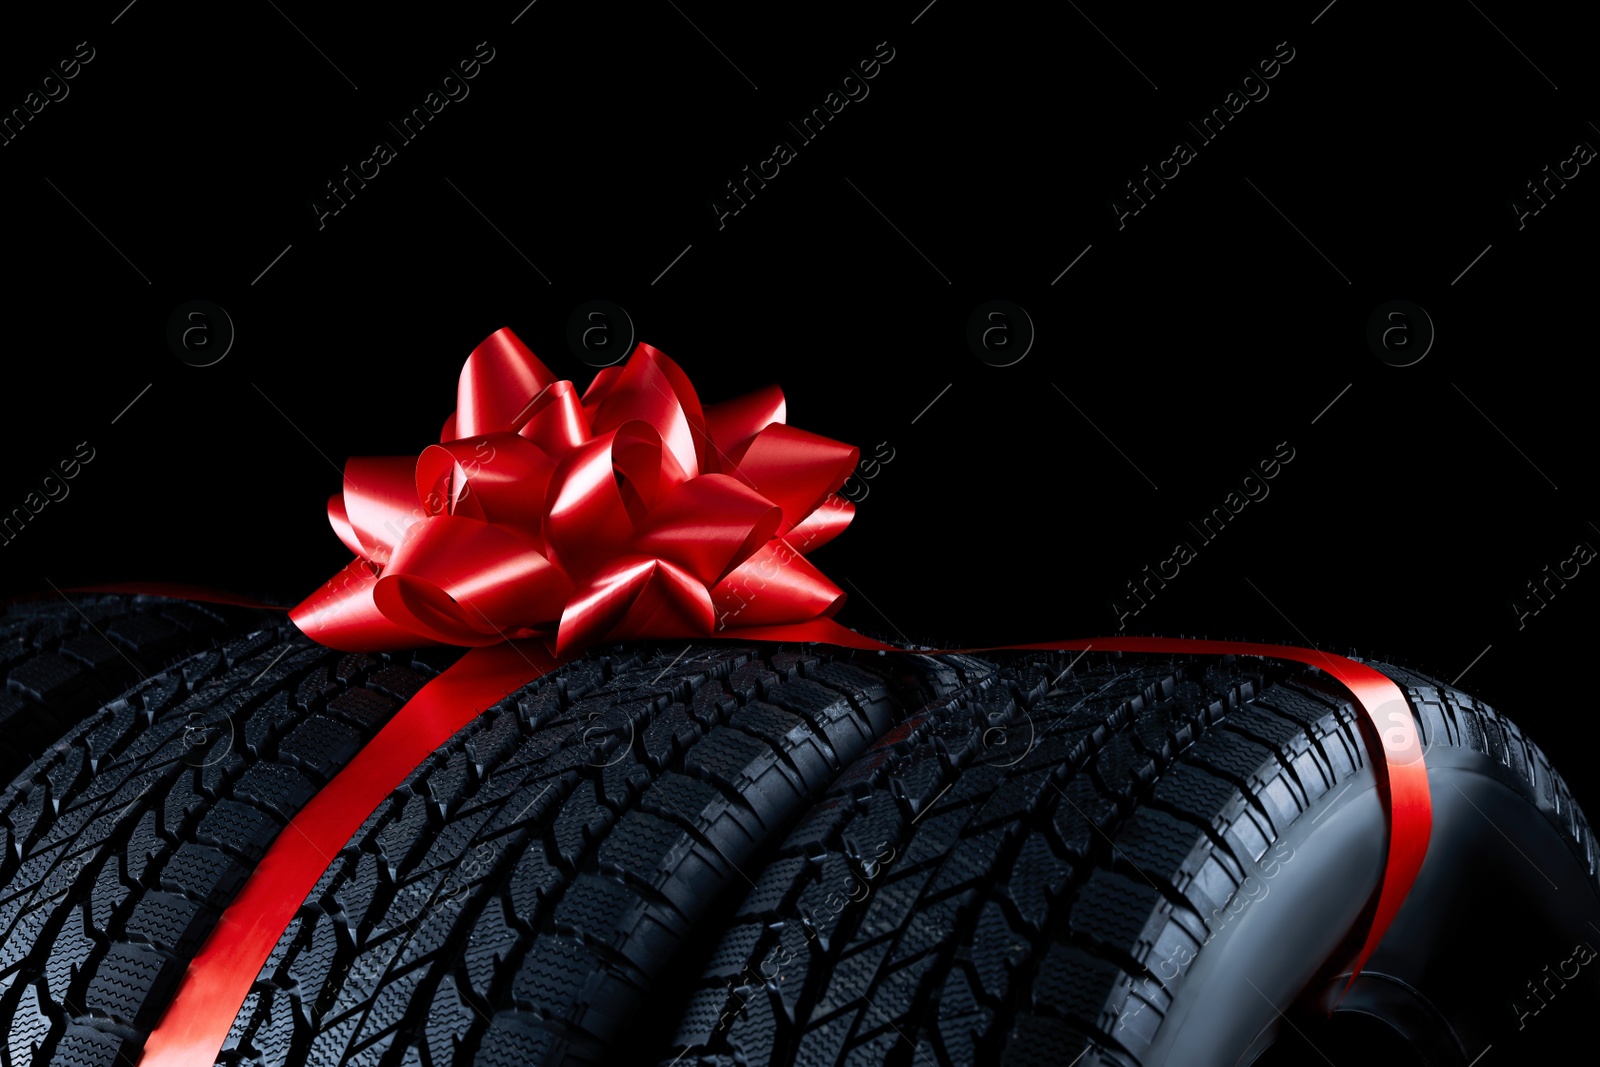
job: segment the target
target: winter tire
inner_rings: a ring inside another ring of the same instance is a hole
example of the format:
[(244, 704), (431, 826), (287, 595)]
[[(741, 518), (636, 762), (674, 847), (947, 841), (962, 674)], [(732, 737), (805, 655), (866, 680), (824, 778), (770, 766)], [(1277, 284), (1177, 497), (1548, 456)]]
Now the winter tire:
[[(958, 671), (923, 657), (677, 645), (597, 651), (526, 687), (472, 722), (410, 776), (335, 858), (268, 961), (221, 1055), (224, 1063), (527, 1062), (545, 1055), (594, 1055), (623, 1037), (628, 1019), (618, 1006), (713, 917), (705, 913), (761, 847), (773, 845), (843, 768), (907, 713), (963, 684)], [(0, 798), (0, 1064), (131, 1064), (175, 992), (178, 978), (269, 844), (299, 810), (455, 652), (357, 656), (315, 646), (282, 620), (155, 674), (94, 712), (25, 770)], [(519, 1014), (532, 989), (549, 1017)]]
[(1561, 992), (1600, 941), (1600, 897), (1591, 830), (1543, 754), (1502, 716), (1446, 685), (1380, 664), (1406, 693), (1426, 746), (1435, 822), (1428, 860), (1407, 904), (1335, 1015), (1325, 1018), (1347, 981), (1381, 873), (1384, 822), (1359, 724), (1347, 697), (1317, 672), (1250, 659), (1106, 657), (1089, 654), (1068, 671), (1058, 657), (1003, 655), (982, 692), (936, 703), (889, 733), (840, 778), (761, 872), (682, 996), (665, 989), (658, 1021), (675, 1029), (659, 1063), (735, 1065), (847, 1064), (1178, 1065), (1404, 1063), (1465, 1067), (1490, 1044), (1515, 1045), (1518, 1059), (1581, 1034), (1594, 990)]
[[(1313, 669), (1250, 658), (995, 653), (985, 657), (866, 654), (812, 646), (684, 645), (678, 642), (602, 649), (522, 688), (469, 723), (404, 780), (333, 859), (270, 954), (218, 1055), (228, 1067), (649, 1062), (749, 1067), (800, 1064), (1193, 1064), (1402, 1063), (1462, 1067), (1496, 1044), (1533, 1056), (1581, 1034), (1600, 917), (1593, 839), (1569, 792), (1539, 750), (1502, 716), (1448, 686), (1381, 664), (1409, 701), (1424, 743), (1434, 806), (1433, 842), (1416, 888), (1362, 975), (1344, 992), (1382, 869), (1383, 817), (1358, 714), (1342, 691)], [(175, 992), (178, 978), (275, 835), (456, 652), (347, 655), (313, 645), (281, 619), (181, 661), (106, 699), (126, 679), (97, 672), (79, 682), (79, 718), (0, 795), (0, 1066), (133, 1063)], [(118, 611), (169, 613), (182, 605), (117, 600), (95, 621), (110, 634)]]

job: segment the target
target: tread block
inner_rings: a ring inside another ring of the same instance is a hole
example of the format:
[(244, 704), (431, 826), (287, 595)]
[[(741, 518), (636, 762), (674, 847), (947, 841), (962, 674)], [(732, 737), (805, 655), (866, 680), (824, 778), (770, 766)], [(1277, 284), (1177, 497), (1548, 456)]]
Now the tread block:
[(350, 653), (341, 657), (333, 668), (334, 677), (339, 681), (347, 684), (355, 681), (379, 665), (380, 661), (362, 653)]
[(129, 666), (123, 658), (123, 653), (98, 633), (89, 633), (62, 642), (61, 647), (62, 652), (83, 664), (93, 672), (120, 665), (125, 668)]
[(139, 901), (124, 925), (125, 933), (179, 956), (192, 956), (204, 939), (215, 919), (216, 913), (199, 902), (178, 894), (158, 891), (145, 894)]
[(1131, 1067), (1127, 1061), (1098, 1057), (1091, 1059), (1086, 1054), (1099, 1047), (1080, 1032), (1057, 1019), (1046, 1016), (1022, 1015), (1008, 1033), (1003, 1060), (1010, 1067), (1054, 1067), (1065, 1062), (1091, 1067)]
[(294, 816), (314, 794), (315, 788), (297, 769), (280, 764), (270, 763), (255, 763), (246, 769), (234, 785), (232, 791), (235, 797), (261, 806), (273, 812), (286, 822)]
[(88, 682), (89, 675), (83, 664), (58, 654), (51, 653), (35, 657), (12, 669), (8, 675), (8, 684), (41, 702), (48, 702)]
[(428, 678), (407, 667), (391, 665), (374, 672), (368, 683), (378, 690), (390, 696), (401, 703), (408, 701), (428, 682)]
[(56, 1049), (51, 1063), (65, 1067), (126, 1067), (137, 1062), (142, 1048), (142, 1042), (124, 1035), (84, 1025), (70, 1025)]
[(494, 1023), (480, 1045), (474, 1062), (489, 1067), (524, 1067), (548, 1062), (557, 1045), (557, 1037), (537, 1021), (521, 1013), (502, 1013), (495, 1015)]
[(201, 901), (227, 899), (249, 874), (250, 866), (214, 847), (184, 841), (173, 854), (161, 873), (160, 882), (164, 888), (184, 894)]
[(721, 728), (712, 730), (685, 758), (685, 769), (692, 773), (699, 773), (709, 780), (736, 792), (744, 793), (748, 769), (760, 758), (773, 756), (771, 746), (760, 739), (733, 729)]
[(180, 627), (168, 618), (153, 614), (139, 613), (113, 622), (105, 628), (107, 636), (143, 656), (157, 654), (174, 643), (181, 633)]
[(309, 768), (325, 780), (330, 778), (360, 750), (362, 736), (353, 728), (328, 717), (312, 714), (294, 727), (279, 745), (280, 757), (303, 768)]
[(398, 706), (395, 700), (363, 688), (351, 688), (328, 701), (328, 711), (349, 720), (366, 729), (376, 729), (389, 719)]
[(84, 1001), (86, 1009), (93, 1013), (100, 1013), (138, 1028), (147, 1029), (154, 1024), (183, 970), (176, 959), (147, 945), (118, 942), (113, 944), (97, 966), (86, 990)]

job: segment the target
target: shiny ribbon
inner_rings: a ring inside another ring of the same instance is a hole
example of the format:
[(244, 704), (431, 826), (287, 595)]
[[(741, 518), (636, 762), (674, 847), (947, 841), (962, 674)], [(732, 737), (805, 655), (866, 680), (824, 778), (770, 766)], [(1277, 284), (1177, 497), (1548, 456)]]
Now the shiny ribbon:
[[(211, 1064), (270, 951), (323, 871), (374, 809), (438, 746), (496, 701), (601, 642), (638, 638), (812, 642), (883, 651), (982, 653), (1000, 648), (904, 650), (867, 638), (832, 621), (845, 595), (803, 557), (847, 526), (854, 508), (835, 493), (857, 463), (857, 449), (785, 425), (784, 397), (776, 387), (703, 408), (683, 371), (659, 351), (641, 344), (624, 366), (602, 369), (582, 396), (552, 375), (509, 330), (500, 330), (473, 351), (462, 371), (455, 413), (421, 456), (351, 459), (342, 491), (328, 502), (329, 521), (357, 558), (289, 614), (309, 637), (345, 651), (400, 650), (422, 644), (468, 646), (472, 651), (424, 687), (292, 821), (297, 833), (280, 833), (186, 971), (176, 997), (147, 1041), (143, 1065), (202, 1067)], [(1262, 656), (1319, 667), (1349, 692), (1358, 710), (1388, 828), (1385, 869), (1351, 981), (1381, 941), (1421, 868), (1431, 829), (1431, 806), (1421, 744), (1409, 706), (1394, 682), (1367, 665), (1312, 649), (1222, 641), (1118, 637), (1002, 646), (1007, 649)]]

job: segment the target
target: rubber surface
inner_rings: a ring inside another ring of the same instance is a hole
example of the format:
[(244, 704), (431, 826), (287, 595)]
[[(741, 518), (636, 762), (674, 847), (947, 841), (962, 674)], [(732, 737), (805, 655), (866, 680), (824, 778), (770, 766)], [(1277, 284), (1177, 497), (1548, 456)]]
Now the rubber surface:
[[(1256, 1032), (1274, 1027), (1306, 982), (1339, 966), (1296, 950), (1316, 941), (1334, 955), (1357, 948), (1350, 936), (1380, 870), (1381, 816), (1353, 711), (1344, 696), (1313, 672), (1258, 661), (1103, 659), (1090, 654), (1063, 674), (1059, 658), (995, 656), (1003, 665), (982, 695), (931, 707), (880, 741), (840, 779), (761, 873), (685, 996), (673, 997), (658, 1014), (677, 1028), (656, 1054), (662, 1064), (1065, 1064), (1235, 1063)], [(1425, 736), (1436, 746), (1466, 745), (1533, 768), (1542, 797), (1593, 882), (1593, 839), (1557, 775), (1502, 718), (1459, 695), (1445, 703), (1435, 683), (1396, 671), (1427, 715)], [(1237, 960), (1212, 980), (1226, 1004), (1168, 1031), (1165, 1018), (1201, 989), (1190, 982), (1208, 956), (1221, 956), (1236, 930), (1282, 919), (1288, 936), (1259, 947), (1252, 959), (1286, 962), (1280, 987), (1251, 992)], [(1333, 807), (1348, 808), (1370, 856), (1345, 847), (1320, 870), (1318, 883), (1351, 903), (1339, 926), (1319, 931), (1285, 888), (1321, 860), (1296, 859), (1295, 835), (1311, 851), (1342, 819), (1315, 822)], [(1243, 1040), (1209, 1049), (1206, 1024), (1238, 1024)]]
[(0, 732), (8, 742), (0, 748), (0, 783), (7, 783), (87, 715), (137, 681), (252, 625), (265, 625), (267, 613), (148, 596), (110, 595), (42, 598), (9, 604), (0, 618), (0, 668), (7, 680), (0, 696)]
[(959, 673), (943, 663), (906, 656), (806, 653), (776, 647), (699, 649), (676, 643), (573, 664), (527, 688), (474, 722), (423, 767), (372, 817), (327, 873), (269, 960), (229, 1039), (224, 1063), (462, 1063), (599, 1062), (626, 1033), (631, 1013), (662, 967), (763, 843), (777, 840), (841, 769), (912, 708), (961, 685)]
[(335, 653), (312, 645), (281, 620), (277, 627), (255, 631), (161, 671), (90, 715), (29, 767), (0, 798), (0, 1018), (7, 1022), (0, 1060), (11, 1067), (32, 1063), (107, 1064), (134, 1057), (185, 963), (262, 850), (301, 805), (426, 678), (431, 666)]
[[(406, 780), (330, 863), (263, 968), (218, 1058), (223, 1065), (418, 1065), (643, 1062), (720, 1065), (1233, 1062), (1249, 1034), (1271, 1034), (1281, 1009), (1309, 1024), (1301, 992), (1336, 978), (1376, 881), (1382, 825), (1355, 709), (1319, 672), (1255, 658), (1033, 653), (925, 658), (799, 646), (701, 647), (674, 644), (613, 647), (534, 682), (473, 721)], [(362, 657), (316, 648), (281, 622), (180, 662), (89, 713), (0, 797), (0, 1065), (131, 1063), (175, 989), (177, 978), (267, 844), (299, 809), (454, 652)], [(1557, 774), (1516, 728), (1471, 698), (1395, 668), (1379, 667), (1402, 684), (1434, 762), (1478, 758), (1550, 834), (1592, 898), (1597, 892), (1594, 837)], [(1293, 965), (1272, 980), (1228, 961), (1288, 906), (1314, 913), (1307, 879), (1331, 888), (1344, 911), (1310, 933), (1290, 922), (1267, 955)], [(1266, 982), (1259, 999), (1205, 997), (1244, 974)], [(1311, 840), (1326, 842), (1335, 859), (1305, 859)], [(186, 605), (133, 604), (135, 616)]]

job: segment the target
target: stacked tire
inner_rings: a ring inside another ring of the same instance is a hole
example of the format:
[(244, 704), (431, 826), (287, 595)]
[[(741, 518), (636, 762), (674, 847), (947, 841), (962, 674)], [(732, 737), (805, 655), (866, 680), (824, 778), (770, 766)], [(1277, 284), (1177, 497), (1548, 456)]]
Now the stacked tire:
[[(1379, 663), (1405, 692), (1425, 743), (1435, 810), (1434, 840), (1419, 884), (1363, 975), (1347, 983), (1382, 871), (1383, 812), (1355, 708), (1320, 672), (1259, 659), (1000, 653), (982, 657), (860, 653), (818, 646), (664, 643), (604, 648), (524, 687), (470, 722), (375, 809), (328, 866), (273, 949), (216, 1058), (219, 1064), (416, 1065), (569, 1063), (752, 1064), (1207, 1064), (1371, 1061), (1466, 1065), (1492, 1045), (1533, 1056), (1581, 1031), (1596, 987), (1581, 946), (1600, 945), (1600, 884), (1590, 829), (1543, 754), (1506, 719), (1454, 689)], [(50, 731), (0, 801), (0, 1066), (135, 1063), (189, 963), (276, 834), (455, 653), (349, 655), (314, 646), (279, 617), (222, 618), (213, 608), (91, 599), (72, 603), (129, 662), (74, 660), (81, 636), (16, 617), (7, 709)], [(136, 658), (113, 614), (209, 614), (218, 630), (175, 661)], [(46, 655), (80, 663), (77, 703), (52, 711)]]

